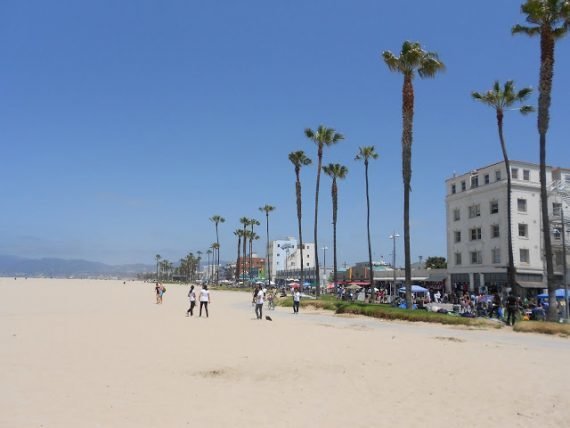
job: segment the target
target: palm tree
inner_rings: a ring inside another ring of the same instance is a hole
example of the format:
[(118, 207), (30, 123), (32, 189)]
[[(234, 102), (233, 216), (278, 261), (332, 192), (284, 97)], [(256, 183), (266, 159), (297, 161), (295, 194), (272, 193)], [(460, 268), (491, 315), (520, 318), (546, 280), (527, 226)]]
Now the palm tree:
[(439, 59), (437, 53), (424, 51), (418, 42), (404, 41), (399, 58), (389, 51), (383, 51), (382, 56), (389, 70), (403, 74), (404, 78), (402, 93), (402, 115), (403, 119), (402, 142), (402, 166), (404, 190), (404, 242), (405, 264), (405, 282), (407, 307), (412, 309), (411, 280), (411, 264), (409, 218), (409, 199), (412, 170), (411, 166), (413, 127), (414, 103), (413, 79), (416, 73), (422, 78), (432, 78), (439, 72), (444, 70), (445, 66)]
[(200, 264), (202, 255), (203, 253), (202, 251), (198, 250), (197, 253), (196, 268), (195, 268), (197, 272), (199, 272), (201, 268)]
[(549, 312), (548, 317), (550, 321), (556, 321), (557, 318), (554, 275), (549, 219), (546, 168), (546, 135), (548, 130), (554, 65), (554, 55), (555, 43), (565, 35), (570, 28), (570, 0), (527, 0), (521, 7), (522, 13), (526, 14), (526, 21), (532, 26), (515, 25), (512, 29), (513, 34), (525, 34), (529, 36), (540, 36), (541, 57), (539, 82), (538, 119), (537, 123), (539, 135), (541, 200), (542, 225), (544, 241), (544, 250), (546, 265), (547, 282), (549, 298)]
[(348, 172), (347, 167), (339, 164), (331, 164), (323, 167), (323, 172), (332, 178), (332, 185), (331, 190), (333, 210), (333, 281), (335, 289), (335, 294), (337, 291), (337, 250), (336, 227), (337, 226), (338, 196), (337, 179), (344, 179)]
[(248, 276), (251, 283), (252, 265), (253, 243), (253, 239), (254, 240), (260, 239), (258, 235), (254, 233), (254, 226), (259, 226), (260, 222), (257, 220), (253, 218), (252, 217), (249, 221), (249, 226), (250, 224), (251, 228), (249, 235), (248, 234), (249, 240), (249, 267)]
[(266, 216), (266, 235), (267, 245), (266, 252), (267, 272), (267, 286), (269, 287), (271, 279), (270, 263), (269, 258), (269, 213), (275, 210), (275, 207), (267, 204), (264, 206), (259, 208), (260, 212), (265, 212)]
[(241, 240), (244, 235), (242, 229), (238, 229), (234, 231), (234, 235), (238, 237), (237, 250), (236, 270), (235, 277), (237, 283), (239, 281), (240, 273), (240, 260)]
[[(312, 160), (306, 156), (303, 151), (296, 151), (290, 153), (288, 157), (291, 162), (294, 166), (296, 181), (295, 185), (296, 193), (297, 218), (298, 222), (299, 245), (301, 262), (300, 271), (300, 283), (304, 285), (303, 260), (303, 247), (304, 249), (302, 234), (302, 203), (301, 192), (300, 171), (302, 166), (307, 166), (311, 164)], [(317, 251), (315, 246), (315, 248), (315, 254)]]
[[(492, 89), (484, 93), (472, 92), (472, 98), (489, 106), (495, 110), (497, 122), (500, 143), (507, 174), (507, 222), (508, 232), (507, 236), (508, 242), (508, 267), (507, 271), (508, 283), (510, 287), (514, 287), (516, 283), (516, 278), (512, 242), (512, 230), (511, 195), (512, 191), (510, 163), (503, 134), (503, 123), (504, 111), (510, 109), (514, 104), (523, 102), (530, 96), (532, 89), (528, 87), (516, 92), (513, 81), (507, 81), (502, 89), (499, 82), (495, 81)], [(534, 110), (531, 106), (524, 105), (519, 109), (521, 113), (525, 114)]]
[(219, 215), (215, 215), (210, 218), (210, 219), (215, 225), (216, 234), (217, 252), (217, 259), (216, 263), (218, 267), (216, 271), (216, 284), (220, 283), (219, 282), (219, 261), (220, 263), (219, 256), (219, 240), (218, 227), (219, 223), (223, 223), (225, 222), (225, 218)]
[(159, 279), (159, 263), (161, 259), (161, 257), (158, 253), (156, 256), (155, 254), (156, 264), (156, 280), (158, 283)]
[(318, 149), (317, 153), (318, 157), (317, 177), (316, 181), (315, 204), (314, 229), (315, 262), (315, 271), (316, 291), (317, 297), (320, 296), (320, 278), (318, 252), (318, 202), (320, 182), (320, 176), (322, 165), (323, 150), (325, 146), (330, 146), (344, 139), (344, 136), (331, 128), (327, 128), (320, 124), (316, 131), (316, 132), (309, 128), (305, 128), (305, 136), (316, 144)]
[(213, 277), (215, 272), (216, 284), (217, 285), (218, 285), (219, 273), (218, 274), (219, 269), (219, 265), (217, 262), (214, 269), (214, 264), (216, 260), (216, 256), (218, 261), (219, 259), (219, 244), (216, 242), (211, 245), (212, 251), (213, 249), (212, 268), (212, 275)]
[(206, 252), (207, 256), (208, 270), (208, 280), (207, 282), (209, 283), (211, 279), (211, 272), (210, 257), (211, 253), (212, 255), (212, 250), (209, 248)]
[(368, 249), (369, 263), (370, 285), (370, 298), (372, 299), (374, 283), (374, 275), (372, 258), (372, 254), (370, 232), (370, 213), (369, 190), (368, 168), (370, 159), (377, 159), (379, 155), (375, 152), (375, 148), (376, 147), (372, 146), (359, 147), (359, 153), (356, 155), (355, 160), (361, 160), (364, 162), (365, 170), (366, 195), (367, 211), (367, 227)]
[(242, 234), (243, 240), (242, 265), (242, 276), (243, 284), (245, 285), (246, 260), (247, 234), (247, 226), (249, 225), (250, 219), (246, 217), (242, 217), (241, 219), (240, 217), (240, 222), (243, 226), (243, 236)]

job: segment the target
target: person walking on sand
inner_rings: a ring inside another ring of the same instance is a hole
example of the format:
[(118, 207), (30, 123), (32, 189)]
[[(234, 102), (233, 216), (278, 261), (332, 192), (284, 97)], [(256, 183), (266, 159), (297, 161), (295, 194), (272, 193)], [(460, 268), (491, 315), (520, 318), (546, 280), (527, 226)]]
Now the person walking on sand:
[(156, 297), (156, 304), (162, 304), (163, 296), (164, 293), (166, 289), (165, 288), (161, 283), (157, 282), (156, 283), (155, 287)]
[(257, 319), (262, 319), (262, 311), (264, 300), (264, 294), (263, 290), (259, 287), (258, 291), (255, 297), (256, 306), (255, 308)]
[(299, 308), (300, 304), (301, 294), (298, 288), (294, 290), (293, 297), (293, 306), (294, 314), (298, 314), (299, 312)]
[(209, 317), (208, 310), (208, 305), (210, 302), (210, 294), (208, 290), (207, 285), (203, 285), (201, 290), (200, 293), (200, 308), (199, 315), (201, 318), (202, 314), (202, 308), (204, 307), (205, 309), (206, 317)]
[(194, 285), (192, 285), (189, 291), (188, 295), (190, 303), (190, 306), (186, 313), (186, 316), (193, 316), (193, 310), (195, 306), (196, 302), (196, 295), (194, 291)]

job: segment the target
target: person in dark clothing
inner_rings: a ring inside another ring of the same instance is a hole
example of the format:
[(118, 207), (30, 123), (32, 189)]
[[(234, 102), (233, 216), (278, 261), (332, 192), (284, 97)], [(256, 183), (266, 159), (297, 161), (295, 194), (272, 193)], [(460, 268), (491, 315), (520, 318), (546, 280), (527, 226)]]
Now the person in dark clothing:
[(514, 327), (515, 321), (515, 314), (518, 306), (517, 303), (517, 298), (512, 294), (514, 293), (510, 292), (507, 298), (507, 319), (506, 321), (507, 325), (513, 325)]
[(497, 314), (497, 318), (500, 318), (501, 299), (498, 293), (494, 293), (493, 299), (490, 310), (489, 317), (490, 318), (492, 318), (494, 313), (496, 312)]

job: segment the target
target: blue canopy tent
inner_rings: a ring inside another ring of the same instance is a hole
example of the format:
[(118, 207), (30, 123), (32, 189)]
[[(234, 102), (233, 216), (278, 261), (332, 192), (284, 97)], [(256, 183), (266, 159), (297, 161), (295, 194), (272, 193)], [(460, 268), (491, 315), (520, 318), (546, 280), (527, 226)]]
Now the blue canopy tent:
[[(561, 288), (562, 289), (558, 289), (555, 291), (555, 295), (557, 299), (564, 299), (565, 295), (565, 289)], [(548, 298), (548, 293), (544, 293), (537, 295), (537, 298), (542, 299)], [(570, 295), (570, 289), (569, 291), (569, 297)]]
[[(425, 288), (419, 285), (411, 285), (411, 292), (414, 293), (423, 293), (428, 292), (428, 289)], [(401, 292), (405, 292), (406, 291), (406, 287), (402, 287), (398, 290)]]

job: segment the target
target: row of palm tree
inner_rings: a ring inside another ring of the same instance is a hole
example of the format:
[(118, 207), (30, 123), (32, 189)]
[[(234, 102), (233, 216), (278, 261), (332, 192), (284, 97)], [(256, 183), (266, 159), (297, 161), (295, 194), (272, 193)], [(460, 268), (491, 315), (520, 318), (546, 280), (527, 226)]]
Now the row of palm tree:
[(191, 252), (185, 257), (179, 260), (179, 266), (174, 266), (174, 263), (162, 258), (158, 253), (155, 257), (156, 263), (156, 281), (165, 280), (171, 280), (174, 275), (186, 276), (185, 277), (190, 280), (194, 280), (199, 270), (202, 252), (198, 251), (196, 256)]
[[(549, 233), (548, 202), (546, 183), (546, 136), (548, 129), (552, 87), (555, 43), (570, 30), (570, 0), (528, 0), (520, 7), (530, 26), (515, 25), (511, 33), (540, 37), (541, 50), (538, 118), (542, 222), (550, 306), (550, 318), (555, 319), (555, 288), (552, 258), (552, 247)], [(402, 173), (404, 196), (403, 218), (404, 228), (404, 252), (406, 300), (409, 308), (412, 304), (411, 276), (410, 225), (409, 221), (412, 168), (413, 119), (415, 97), (413, 84), (415, 77), (430, 78), (445, 70), (445, 66), (436, 53), (424, 50), (418, 42), (405, 41), (398, 56), (386, 50), (380, 55), (388, 69), (403, 75), (402, 100)], [(473, 99), (490, 106), (495, 110), (501, 149), (507, 170), (509, 249), (508, 281), (512, 286), (516, 281), (512, 249), (510, 199), (511, 188), (509, 162), (503, 131), (504, 112), (517, 103), (522, 103), (532, 94), (529, 87), (516, 92), (513, 81), (508, 81), (502, 86), (496, 81), (491, 90), (484, 93), (472, 92)], [(321, 170), (332, 178), (333, 224), (334, 278), (335, 286), (337, 269), (336, 252), (336, 237), (338, 190), (337, 181), (345, 177), (349, 169), (339, 164), (329, 164), (323, 168), (323, 153), (325, 147), (329, 147), (343, 140), (344, 136), (333, 129), (321, 125), (315, 130), (305, 128), (305, 136), (317, 145), (317, 156), (318, 160), (316, 182), (314, 216), (314, 246), (318, 249), (318, 213)], [(258, 220), (241, 217), (240, 222), (243, 228), (233, 232), (238, 238), (238, 262), (242, 259), (242, 266), (236, 266), (236, 276), (245, 278), (246, 265), (245, 260), (247, 244), (249, 239), (250, 267), (253, 241), (257, 238), (252, 227), (259, 224)], [(300, 252), (303, 261), (302, 214), (302, 197), (300, 175), (301, 168), (312, 163), (302, 150), (289, 153), (289, 160), (294, 165), (296, 179), (295, 186)], [(370, 236), (370, 209), (368, 171), (369, 161), (378, 157), (373, 146), (361, 147), (355, 159), (363, 161), (365, 166), (368, 248), (370, 279), (372, 286), (373, 272)], [(315, 251), (316, 292), (320, 296), (320, 272), (318, 251)], [(267, 249), (269, 254), (269, 213), (274, 210), (267, 206), (259, 208), (266, 213)], [(517, 109), (523, 113), (533, 111), (529, 106), (524, 105)], [(303, 263), (301, 263), (301, 281), (303, 281)], [(212, 218), (216, 225), (216, 236), (219, 221)], [(244, 251), (240, 259), (240, 242)], [(217, 238), (218, 256), (219, 262), (219, 242)]]

